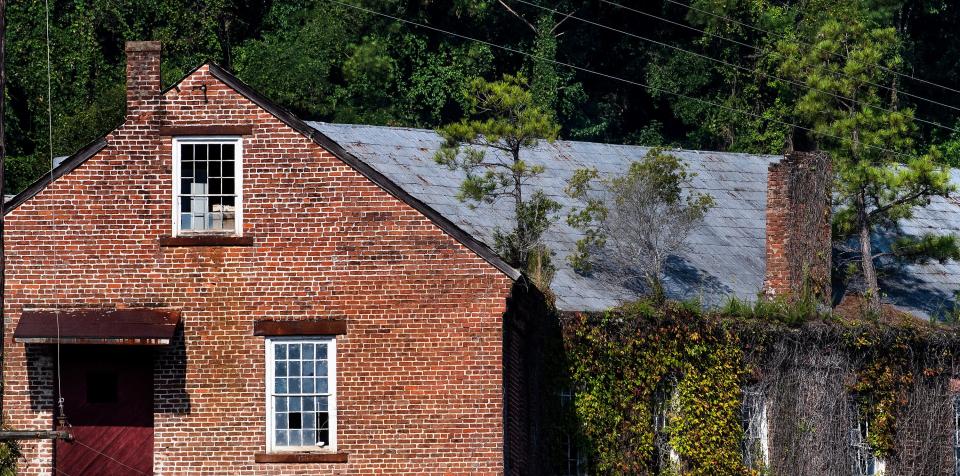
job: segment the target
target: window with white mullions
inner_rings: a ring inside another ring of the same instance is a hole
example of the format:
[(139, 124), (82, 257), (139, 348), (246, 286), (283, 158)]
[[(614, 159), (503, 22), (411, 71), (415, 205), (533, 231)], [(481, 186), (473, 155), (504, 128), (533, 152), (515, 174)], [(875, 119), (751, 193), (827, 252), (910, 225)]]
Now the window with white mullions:
[(268, 441), (271, 450), (319, 448), (336, 449), (335, 338), (272, 338), (267, 341), (268, 371)]
[(239, 138), (176, 138), (174, 142), (174, 170), (175, 174), (174, 189), (174, 212), (175, 232), (182, 234), (211, 232), (240, 234), (241, 180), (240, 168), (241, 160), (241, 142)]

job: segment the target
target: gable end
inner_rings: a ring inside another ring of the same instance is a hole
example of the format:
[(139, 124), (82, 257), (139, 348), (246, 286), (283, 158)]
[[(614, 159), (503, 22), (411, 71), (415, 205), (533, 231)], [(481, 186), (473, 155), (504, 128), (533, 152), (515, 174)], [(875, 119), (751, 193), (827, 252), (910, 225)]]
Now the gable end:
[(515, 281), (520, 278), (520, 272), (507, 263), (485, 244), (476, 239), (438, 212), (412, 195), (375, 169), (346, 150), (336, 142), (310, 126), (290, 112), (278, 106), (244, 83), (227, 71), (214, 63), (209, 63), (209, 70), (212, 75), (293, 129), (310, 139), (386, 191), (424, 215), (445, 232), (499, 270)]

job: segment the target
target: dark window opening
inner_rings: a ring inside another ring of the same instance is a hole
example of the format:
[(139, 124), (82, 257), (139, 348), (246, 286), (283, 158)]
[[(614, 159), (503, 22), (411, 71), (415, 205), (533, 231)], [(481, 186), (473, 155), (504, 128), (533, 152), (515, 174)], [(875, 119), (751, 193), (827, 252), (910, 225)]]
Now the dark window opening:
[(290, 412), (289, 415), (289, 429), (302, 429), (302, 414), (298, 412)]
[(93, 404), (118, 403), (118, 377), (116, 373), (108, 372), (89, 372), (86, 377), (86, 395), (87, 403)]

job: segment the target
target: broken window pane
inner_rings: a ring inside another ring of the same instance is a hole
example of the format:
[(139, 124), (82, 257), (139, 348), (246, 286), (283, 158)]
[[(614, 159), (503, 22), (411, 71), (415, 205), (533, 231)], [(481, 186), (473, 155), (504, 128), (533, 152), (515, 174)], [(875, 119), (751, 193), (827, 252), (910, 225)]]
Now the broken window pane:
[(180, 231), (236, 231), (236, 222), (235, 211), (237, 203), (235, 180), (235, 146), (231, 144), (207, 143), (209, 144), (180, 144), (179, 208), (182, 215), (189, 212), (190, 216), (180, 215)]
[[(307, 447), (330, 445), (330, 404), (327, 345), (321, 343), (288, 341), (273, 342), (274, 348), (270, 353), (272, 357), (273, 381), (273, 403), (272, 410), (275, 422), (274, 445), (292, 447), (300, 446)], [(278, 435), (282, 430), (286, 444), (281, 444)]]

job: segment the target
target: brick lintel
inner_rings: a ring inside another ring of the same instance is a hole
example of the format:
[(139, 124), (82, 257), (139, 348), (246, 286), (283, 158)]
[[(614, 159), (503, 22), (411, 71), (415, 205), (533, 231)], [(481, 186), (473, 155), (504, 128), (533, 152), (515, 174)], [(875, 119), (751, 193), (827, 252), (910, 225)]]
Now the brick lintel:
[(347, 321), (340, 319), (320, 319), (318, 320), (292, 320), (288, 321), (260, 320), (256, 321), (254, 325), (254, 335), (263, 336), (313, 335), (342, 335), (347, 333)]
[(163, 136), (193, 136), (216, 135), (251, 135), (253, 132), (253, 125), (201, 125), (179, 126), (160, 126), (159, 130), (159, 134)]

